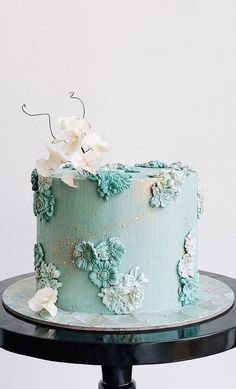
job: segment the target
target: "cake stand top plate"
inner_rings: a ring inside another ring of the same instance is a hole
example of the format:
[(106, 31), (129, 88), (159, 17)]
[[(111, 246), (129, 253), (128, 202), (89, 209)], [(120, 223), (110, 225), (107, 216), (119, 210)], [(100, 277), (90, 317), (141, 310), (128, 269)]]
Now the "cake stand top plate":
[[(129, 366), (133, 365), (167, 363), (197, 358), (222, 352), (230, 349), (236, 346), (236, 309), (235, 304), (228, 312), (209, 321), (175, 329), (161, 330), (154, 330), (149, 332), (108, 334), (93, 332), (81, 332), (62, 329), (57, 329), (29, 323), (8, 313), (1, 304), (0, 308), (0, 347), (6, 350), (25, 355), (38, 358), (60, 362), (110, 366)], [(206, 275), (225, 282), (236, 294), (236, 280), (228, 277), (211, 273), (201, 272)], [(6, 288), (14, 282), (33, 274), (28, 274), (0, 281), (0, 297)]]
[(52, 318), (46, 311), (42, 311), (46, 316), (31, 311), (28, 305), (28, 300), (33, 297), (36, 291), (36, 285), (35, 276), (23, 278), (10, 285), (4, 292), (2, 297), (5, 308), (15, 316), (33, 323), (48, 326), (54, 329), (67, 329), (79, 331), (106, 332), (124, 332), (156, 330), (185, 326), (205, 321), (224, 313), (231, 308), (234, 302), (234, 293), (230, 287), (225, 283), (217, 279), (201, 274), (199, 286), (199, 298), (197, 303), (193, 305), (179, 306), (175, 308), (143, 313), (139, 311), (129, 315), (103, 314), (77, 312), (70, 312), (59, 309), (55, 318)]

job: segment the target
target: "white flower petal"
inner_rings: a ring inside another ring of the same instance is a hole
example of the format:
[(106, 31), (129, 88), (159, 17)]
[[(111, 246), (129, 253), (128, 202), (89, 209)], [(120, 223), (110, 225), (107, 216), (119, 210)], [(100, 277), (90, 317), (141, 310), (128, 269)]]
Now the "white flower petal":
[(89, 150), (89, 151), (83, 154), (82, 155), (82, 161), (80, 161), (80, 167), (92, 173), (94, 173), (98, 170), (101, 165), (102, 158), (101, 154), (91, 150)]
[(51, 176), (53, 171), (59, 167), (63, 162), (67, 162), (67, 157), (58, 151), (54, 149), (51, 145), (47, 144), (46, 145), (49, 155), (48, 159), (39, 159), (36, 164), (36, 168), (39, 174), (40, 175), (44, 177), (49, 177)]
[(51, 170), (48, 164), (48, 160), (44, 159), (38, 159), (36, 163), (36, 167), (38, 174), (44, 177), (50, 177), (52, 173), (52, 168)]
[(98, 152), (106, 152), (110, 150), (110, 145), (106, 142), (102, 141), (101, 137), (95, 133), (93, 132), (85, 136), (83, 143), (84, 145), (92, 148), (93, 149)]
[(66, 172), (62, 175), (61, 180), (63, 182), (67, 185), (71, 187), (77, 188), (76, 187), (78, 186), (74, 184), (74, 176), (72, 172), (68, 171)]
[(75, 153), (80, 153), (81, 151), (80, 147), (80, 143), (76, 141), (71, 142), (67, 143), (62, 146), (62, 150), (68, 157), (68, 158), (72, 156)]
[(55, 290), (49, 287), (45, 287), (37, 291), (34, 297), (31, 298), (28, 302), (29, 308), (34, 312), (39, 312), (45, 309), (51, 314), (50, 312), (55, 313), (55, 308), (53, 308), (54, 303), (57, 301), (57, 290)]
[(48, 163), (50, 167), (50, 168), (54, 170), (59, 167), (62, 162), (67, 162), (67, 158), (61, 153), (57, 151), (50, 146), (49, 145), (47, 146), (49, 154)]
[(54, 301), (50, 301), (47, 303), (43, 304), (43, 308), (49, 312), (49, 314), (53, 317), (55, 317), (57, 314), (58, 310), (56, 306), (53, 302)]
[(80, 119), (78, 124), (78, 128), (82, 131), (83, 131), (84, 134), (88, 135), (90, 133), (91, 127), (91, 126), (88, 120), (86, 119)]
[(40, 312), (42, 309), (42, 300), (37, 294), (29, 300), (28, 301), (29, 308), (34, 312)]

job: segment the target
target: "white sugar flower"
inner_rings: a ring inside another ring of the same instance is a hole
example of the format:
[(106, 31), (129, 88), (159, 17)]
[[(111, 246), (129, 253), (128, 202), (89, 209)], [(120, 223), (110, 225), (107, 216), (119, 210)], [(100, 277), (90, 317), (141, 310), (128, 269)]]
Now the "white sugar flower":
[(66, 156), (68, 161), (72, 163), (77, 170), (85, 169), (90, 172), (94, 173), (101, 166), (102, 153), (107, 151), (111, 148), (107, 143), (102, 140), (100, 136), (93, 132), (91, 132), (91, 127), (89, 122), (85, 119), (80, 119), (76, 117), (69, 118), (62, 118), (58, 121), (61, 128), (61, 132), (58, 135), (54, 143), (59, 143), (63, 142), (62, 149), (63, 152)]
[(61, 164), (61, 163), (65, 163), (67, 160), (65, 156), (58, 151), (57, 151), (53, 148), (51, 146), (47, 145), (48, 152), (49, 154), (48, 159), (41, 159), (37, 160), (36, 164), (36, 168), (38, 172), (38, 174), (44, 177), (49, 177), (51, 176), (53, 171), (58, 168)]
[(141, 308), (144, 296), (144, 284), (148, 282), (148, 281), (144, 273), (141, 273), (139, 268), (137, 267), (131, 270), (129, 274), (119, 273), (117, 283), (107, 288), (102, 288), (98, 296), (102, 298), (103, 303), (111, 312), (115, 312), (117, 314), (129, 314), (135, 312), (139, 308)]
[(186, 253), (188, 253), (191, 257), (195, 257), (196, 256), (197, 248), (197, 236), (195, 231), (191, 231), (186, 237), (185, 242), (185, 247)]
[(92, 149), (94, 151), (102, 153), (102, 152), (106, 152), (110, 150), (110, 145), (106, 142), (103, 141), (100, 136), (95, 133), (96, 132), (92, 132), (88, 134), (87, 134), (84, 139), (82, 145), (82, 149), (83, 147)]
[(45, 287), (45, 288), (38, 290), (34, 296), (28, 302), (29, 308), (34, 312), (38, 313), (45, 309), (53, 318), (57, 315), (57, 308), (55, 304), (57, 300), (57, 290), (49, 287)]
[(59, 119), (59, 124), (61, 128), (61, 131), (58, 136), (56, 142), (64, 142), (64, 145), (62, 147), (63, 152), (69, 157), (75, 157), (74, 154), (79, 152), (84, 138), (90, 131), (91, 126), (89, 122), (85, 119), (80, 119), (76, 117), (66, 118)]
[(194, 258), (189, 255), (190, 254), (185, 254), (182, 258), (178, 263), (178, 272), (180, 276), (181, 277), (185, 278), (191, 276), (189, 277), (193, 277), (195, 272), (195, 265)]
[(76, 184), (75, 186), (74, 180), (74, 176), (72, 172), (71, 171), (67, 171), (62, 175), (61, 180), (62, 182), (71, 187), (72, 187), (76, 188), (77, 186)]

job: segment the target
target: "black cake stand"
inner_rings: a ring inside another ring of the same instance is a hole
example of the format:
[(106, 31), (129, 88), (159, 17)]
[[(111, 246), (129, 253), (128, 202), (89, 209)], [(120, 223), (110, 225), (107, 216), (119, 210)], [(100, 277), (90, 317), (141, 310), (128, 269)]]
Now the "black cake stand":
[[(47, 325), (36, 325), (17, 318), (7, 312), (1, 303), (0, 310), (0, 347), (8, 351), (20, 354), (52, 361), (102, 366), (102, 379), (99, 384), (99, 389), (133, 389), (137, 386), (132, 378), (132, 366), (136, 365), (170, 363), (208, 356), (231, 349), (236, 346), (236, 310), (235, 305), (226, 313), (206, 322), (167, 330), (156, 330), (148, 332), (124, 333), (105, 333), (78, 331), (63, 329), (56, 329)], [(205, 272), (201, 273), (217, 279), (228, 284), (236, 295), (236, 280), (225, 276)], [(2, 295), (5, 289), (16, 281), (32, 274), (25, 274), (20, 276), (8, 279), (0, 282), (0, 295)]]

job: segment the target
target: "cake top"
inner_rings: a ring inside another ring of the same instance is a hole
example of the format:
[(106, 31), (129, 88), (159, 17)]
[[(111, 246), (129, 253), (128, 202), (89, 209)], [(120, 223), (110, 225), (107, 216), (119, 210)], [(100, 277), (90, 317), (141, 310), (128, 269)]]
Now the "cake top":
[(104, 154), (110, 150), (111, 146), (92, 130), (90, 123), (85, 117), (86, 110), (82, 100), (71, 92), (69, 97), (77, 100), (81, 103), (82, 109), (82, 117), (77, 116), (58, 118), (59, 130), (55, 135), (51, 125), (51, 118), (48, 113), (34, 114), (27, 113), (25, 103), (22, 107), (23, 112), (30, 116), (47, 115), (49, 127), (52, 139), (46, 145), (48, 152), (48, 158), (44, 159), (38, 159), (36, 163), (36, 169), (33, 170), (31, 179), (33, 187), (38, 188), (38, 179), (40, 187), (51, 186), (53, 177), (59, 179), (65, 184), (75, 189), (78, 185), (79, 180), (87, 179), (97, 184), (98, 193), (104, 200), (108, 200), (112, 196), (119, 194), (128, 189), (131, 185), (132, 180), (143, 179), (150, 180), (150, 194), (151, 192), (150, 206), (155, 207), (164, 207), (169, 203), (170, 199), (175, 198), (180, 191), (182, 183), (189, 174), (196, 171), (192, 168), (179, 162), (173, 163), (165, 163), (157, 160), (141, 163), (130, 166), (121, 163), (102, 165), (102, 159)]

